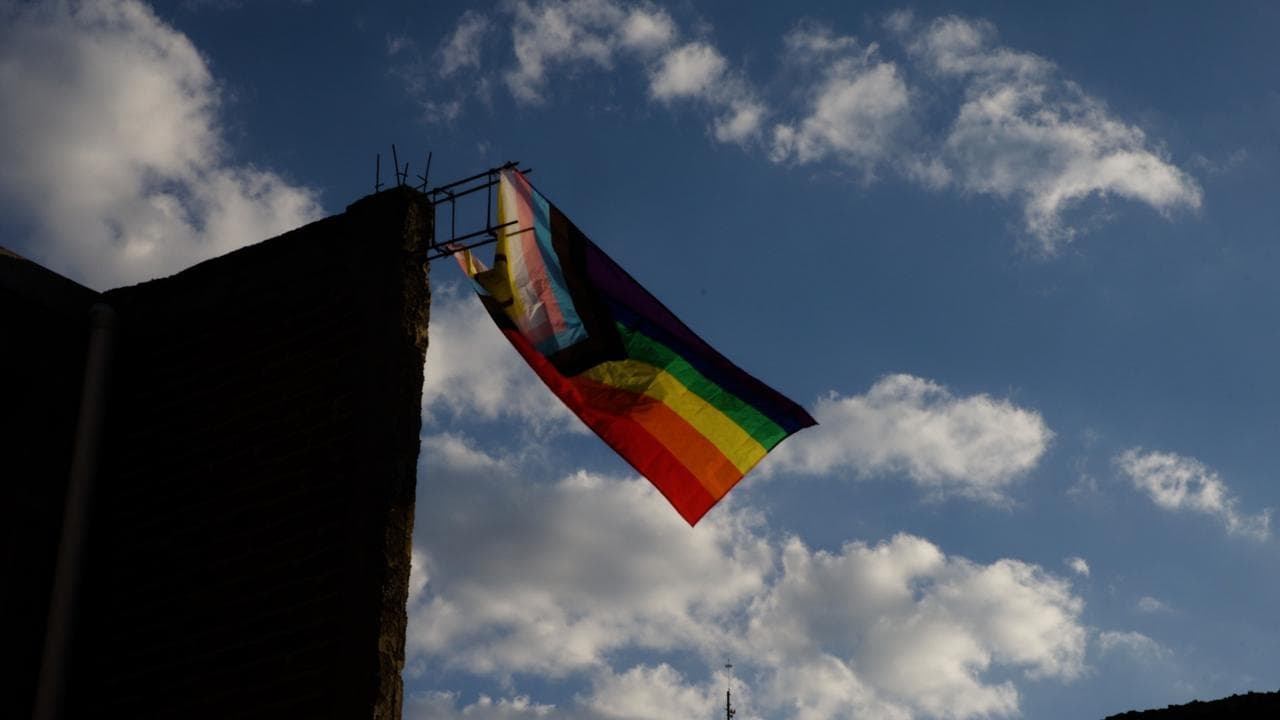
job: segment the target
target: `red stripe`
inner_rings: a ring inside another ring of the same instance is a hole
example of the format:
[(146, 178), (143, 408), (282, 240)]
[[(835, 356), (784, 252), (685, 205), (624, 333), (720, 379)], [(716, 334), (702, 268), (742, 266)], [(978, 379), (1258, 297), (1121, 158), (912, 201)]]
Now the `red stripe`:
[(663, 446), (683, 465), (714, 498), (722, 498), (744, 475), (723, 452), (687, 420), (661, 400), (619, 388), (578, 375), (570, 380), (580, 391), (584, 404), (607, 413), (626, 417), (634, 421)]
[(694, 525), (718, 500), (703, 485), (670, 451), (639, 423), (623, 415), (608, 412), (585, 401), (582, 388), (575, 381), (564, 377), (517, 331), (504, 329), (504, 334), (547, 386), (589, 427), (641, 474), (652, 482), (690, 525)]

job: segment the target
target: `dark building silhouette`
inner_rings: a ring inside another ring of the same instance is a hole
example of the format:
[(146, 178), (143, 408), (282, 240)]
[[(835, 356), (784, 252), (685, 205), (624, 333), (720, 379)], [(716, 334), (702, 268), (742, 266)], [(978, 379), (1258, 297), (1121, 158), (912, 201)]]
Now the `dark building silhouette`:
[(1216, 720), (1220, 719), (1243, 720), (1273, 720), (1280, 717), (1280, 691), (1275, 692), (1251, 692), (1211, 701), (1194, 700), (1186, 704), (1142, 711), (1131, 711), (1109, 716), (1104, 720)]
[[(45, 692), (66, 717), (192, 718), (211, 717), (399, 718), (402, 698), (401, 678), (429, 294), (421, 251), (432, 235), (433, 211), (420, 193), (399, 187), (363, 199), (339, 214), (158, 280), (98, 294), (8, 252), (0, 253), (0, 510), (4, 513), (0, 601), (0, 717), (30, 718), (40, 696), (42, 659), (50, 636), (67, 640), (45, 665)], [(85, 514), (64, 528), (64, 511), (79, 502)]]

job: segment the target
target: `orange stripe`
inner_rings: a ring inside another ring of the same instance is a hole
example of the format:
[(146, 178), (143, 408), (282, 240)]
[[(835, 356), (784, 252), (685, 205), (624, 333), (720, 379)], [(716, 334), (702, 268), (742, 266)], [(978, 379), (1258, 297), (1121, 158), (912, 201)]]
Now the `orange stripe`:
[(725, 493), (715, 496), (658, 439), (631, 417), (612, 413), (588, 403), (574, 381), (563, 376), (517, 330), (504, 328), (502, 332), (548, 387), (591, 429), (660, 491), (692, 527)]
[(592, 407), (612, 410), (634, 420), (675, 456), (714, 498), (720, 499), (743, 477), (743, 473), (709, 440), (699, 432), (675, 411), (660, 400), (623, 390), (577, 375), (569, 381), (578, 388), (585, 402)]

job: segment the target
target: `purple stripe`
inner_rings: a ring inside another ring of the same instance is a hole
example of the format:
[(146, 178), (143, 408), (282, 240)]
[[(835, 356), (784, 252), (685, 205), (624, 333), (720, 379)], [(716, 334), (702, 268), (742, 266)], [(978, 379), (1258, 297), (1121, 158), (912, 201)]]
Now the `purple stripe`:
[(646, 327), (636, 328), (654, 336), (696, 368), (709, 379), (753, 406), (784, 429), (788, 434), (815, 424), (811, 416), (800, 406), (736, 366), (702, 339), (591, 241), (587, 241), (585, 248), (586, 272), (597, 292), (611, 304), (624, 306)]

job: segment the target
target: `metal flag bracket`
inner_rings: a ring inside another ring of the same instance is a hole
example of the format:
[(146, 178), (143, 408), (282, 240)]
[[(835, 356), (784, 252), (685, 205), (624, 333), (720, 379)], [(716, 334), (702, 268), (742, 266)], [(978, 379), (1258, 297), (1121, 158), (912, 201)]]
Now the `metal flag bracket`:
[[(533, 227), (510, 229), (519, 223), (515, 220), (499, 224), (495, 223), (494, 188), (499, 184), (502, 171), (515, 170), (527, 176), (534, 171), (530, 168), (521, 168), (519, 161), (510, 161), (464, 178), (436, 186), (429, 186), (429, 178), (432, 154), (428, 152), (425, 174), (414, 176), (421, 182), (412, 187), (425, 195), (428, 202), (437, 209), (435, 229), (427, 246), (414, 254), (417, 259), (428, 262), (450, 256), (456, 253), (497, 242), (502, 235), (508, 237), (530, 231)], [(481, 192), (486, 192), (484, 227), (476, 230), (458, 232), (458, 201)], [(395, 146), (392, 145), (393, 162), (396, 166), (396, 187), (409, 187), (409, 163), (400, 166)], [(445, 205), (449, 208), (449, 231), (447, 237), (442, 237), (438, 208)], [(381, 164), (379, 155), (375, 161), (375, 193), (383, 189), (380, 177)]]

